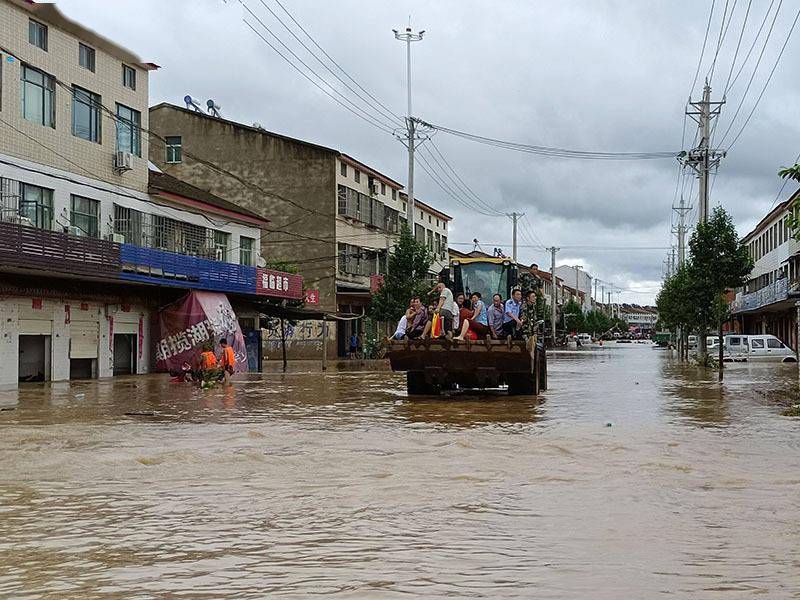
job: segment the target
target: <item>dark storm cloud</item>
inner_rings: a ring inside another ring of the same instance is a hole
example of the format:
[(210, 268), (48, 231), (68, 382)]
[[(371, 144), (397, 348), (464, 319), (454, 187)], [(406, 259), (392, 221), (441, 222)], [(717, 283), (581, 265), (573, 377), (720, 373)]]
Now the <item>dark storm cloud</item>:
[[(405, 52), (390, 30), (404, 27), (411, 13), (414, 27), (428, 30), (424, 42), (414, 45), (414, 113), (429, 121), (498, 138), (536, 144), (605, 151), (659, 151), (680, 149), (684, 108), (697, 64), (710, 2), (694, 0), (635, 2), (618, 0), (546, 2), (441, 0), (396, 2), (281, 0), (347, 71), (397, 114), (405, 112)], [(225, 116), (342, 149), (404, 182), (407, 158), (398, 142), (351, 115), (301, 77), (241, 23), (241, 4), (219, 0), (117, 0), (112, 11), (105, 0), (65, 0), (58, 4), (67, 14), (164, 67), (151, 77), (151, 100), (179, 102), (186, 93), (218, 100)], [(474, 191), (487, 203), (501, 210), (526, 212), (535, 231), (525, 231), (522, 241), (556, 246), (667, 246), (670, 242), (670, 208), (675, 192), (677, 166), (673, 159), (652, 162), (572, 161), (524, 155), (438, 134), (433, 140)], [(800, 57), (800, 40), (791, 41), (758, 111), (725, 160), (714, 185), (712, 200), (730, 210), (742, 231), (752, 226), (768, 210), (781, 184), (774, 173), (797, 156), (800, 103), (793, 67)], [(562, 251), (558, 261), (578, 260), (597, 276), (627, 289), (647, 290), (623, 299), (645, 301), (653, 299), (666, 251)], [(424, 173), (418, 174), (417, 195), (455, 216), (451, 242), (470, 242), (474, 237), (490, 248), (498, 243), (510, 252), (510, 225), (507, 220), (482, 218), (441, 191)], [(729, 144), (753, 106), (797, 8), (787, 3), (779, 17), (760, 69), (728, 139)], [(739, 2), (712, 80), (715, 98), (721, 95), (745, 9)], [(727, 128), (748, 83), (760, 45), (729, 94), (717, 130), (718, 141)], [(753, 0), (740, 61), (770, 2)], [(549, 258), (540, 248), (524, 247), (520, 258), (549, 266)], [(718, 5), (705, 56), (713, 58), (722, 10)], [(247, 2), (276, 31), (280, 30), (258, 0)], [(696, 130), (691, 121), (685, 130), (688, 148)], [(708, 59), (700, 74), (696, 97), (709, 64)]]

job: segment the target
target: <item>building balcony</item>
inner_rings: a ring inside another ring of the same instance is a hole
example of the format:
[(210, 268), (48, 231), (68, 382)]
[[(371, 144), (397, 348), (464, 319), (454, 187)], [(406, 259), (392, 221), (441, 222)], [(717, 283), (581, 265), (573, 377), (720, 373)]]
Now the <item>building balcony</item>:
[(788, 300), (789, 294), (789, 279), (782, 278), (754, 292), (746, 294), (739, 294), (731, 304), (731, 312), (734, 314), (754, 311), (766, 308), (778, 303)]
[(180, 254), (123, 243), (119, 245), (121, 265), (120, 278), (131, 281), (176, 287), (181, 287), (214, 291), (256, 294), (256, 267), (240, 265)]
[(0, 221), (0, 266), (24, 271), (30, 269), (46, 271), (50, 273), (87, 276), (104, 278), (108, 277), (117, 278), (121, 267), (120, 245), (109, 241), (86, 237), (80, 237), (18, 223)]

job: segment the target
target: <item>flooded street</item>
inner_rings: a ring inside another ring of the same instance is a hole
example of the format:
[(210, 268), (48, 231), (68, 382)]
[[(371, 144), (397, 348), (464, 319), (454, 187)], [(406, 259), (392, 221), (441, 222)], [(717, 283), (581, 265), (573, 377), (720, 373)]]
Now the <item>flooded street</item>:
[(636, 344), (550, 356), (550, 389), (541, 400), (473, 395), (432, 399), (408, 399), (403, 376), (381, 371), (272, 374), (240, 378), (231, 389), (200, 390), (169, 383), (162, 375), (66, 384), (30, 385), (1, 396), (0, 427), (0, 597), (6, 597), (302, 597), (323, 594), (344, 598), (441, 597), (468, 598), (701, 598), (800, 597), (800, 420), (781, 416), (786, 394), (797, 394), (797, 368), (791, 365), (731, 365), (721, 388), (713, 375), (673, 362), (666, 351)]

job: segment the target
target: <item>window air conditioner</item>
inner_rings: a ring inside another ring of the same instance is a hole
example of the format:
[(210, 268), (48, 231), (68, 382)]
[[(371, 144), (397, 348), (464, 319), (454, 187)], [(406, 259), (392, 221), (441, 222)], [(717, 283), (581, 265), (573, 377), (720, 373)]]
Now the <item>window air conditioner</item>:
[(124, 234), (118, 233), (112, 233), (114, 234), (109, 234), (107, 237), (108, 241), (111, 241), (115, 243), (125, 243), (125, 238)]
[(82, 236), (83, 234), (82, 230), (79, 227), (75, 226), (69, 226), (68, 229), (68, 233), (69, 235), (78, 236)]
[(116, 151), (114, 159), (114, 166), (115, 170), (119, 172), (123, 172), (132, 170), (133, 166), (133, 156), (130, 152), (120, 151)]

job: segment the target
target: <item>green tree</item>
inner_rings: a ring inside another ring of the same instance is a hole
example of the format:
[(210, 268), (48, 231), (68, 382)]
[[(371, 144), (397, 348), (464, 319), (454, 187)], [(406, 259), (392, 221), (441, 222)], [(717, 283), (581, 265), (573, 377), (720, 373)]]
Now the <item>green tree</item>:
[[(744, 285), (753, 267), (753, 262), (745, 245), (741, 243), (732, 220), (724, 209), (716, 207), (707, 223), (699, 223), (689, 242), (691, 261), (689, 266), (693, 286), (697, 286), (694, 296), (697, 300), (695, 317), (700, 325), (700, 333), (698, 344), (700, 361), (707, 363), (706, 342), (705, 332), (716, 324), (720, 339), (720, 355), (722, 351), (722, 324), (727, 318), (727, 304), (724, 297), (726, 291)], [(722, 376), (722, 364), (721, 359), (719, 365), (721, 380)]]
[(580, 333), (585, 331), (585, 321), (581, 306), (576, 300), (571, 299), (562, 307), (562, 313), (564, 321), (565, 330), (567, 333), (572, 332)]
[[(792, 230), (793, 237), (798, 240), (800, 240), (800, 195), (793, 202), (790, 208), (789, 223)], [(790, 179), (799, 183), (800, 183), (800, 162), (791, 167), (785, 167), (778, 171), (779, 177), (783, 179)]]
[(425, 297), (430, 288), (427, 282), (428, 271), (432, 262), (432, 256), (425, 245), (416, 241), (409, 231), (408, 227), (404, 225), (401, 231), (398, 241), (390, 255), (388, 263), (389, 267), (382, 286), (372, 297), (368, 315), (379, 321), (393, 322), (400, 318), (408, 306), (409, 300), (414, 295)]

